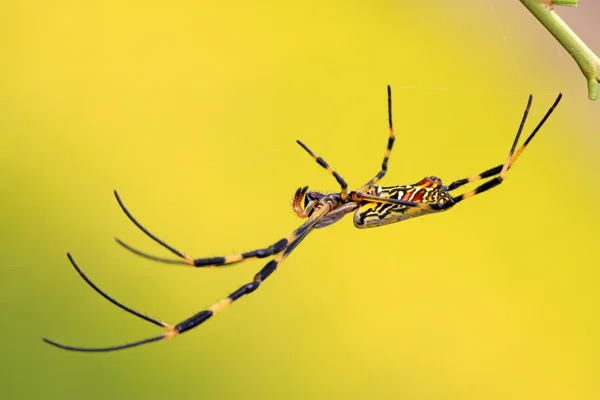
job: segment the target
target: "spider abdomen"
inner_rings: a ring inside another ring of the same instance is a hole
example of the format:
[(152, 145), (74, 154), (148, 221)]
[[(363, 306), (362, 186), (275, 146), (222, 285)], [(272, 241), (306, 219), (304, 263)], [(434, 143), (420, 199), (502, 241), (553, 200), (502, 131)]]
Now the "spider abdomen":
[[(440, 206), (452, 201), (452, 196), (447, 192), (439, 178), (430, 176), (412, 185), (386, 186), (373, 186), (369, 189), (369, 193), (375, 196), (408, 202), (432, 204), (439, 204)], [(412, 207), (406, 205), (386, 203), (373, 203), (369, 202), (364, 204), (358, 208), (354, 216), (354, 225), (358, 228), (368, 228), (381, 226), (432, 213), (440, 210), (435, 210)]]

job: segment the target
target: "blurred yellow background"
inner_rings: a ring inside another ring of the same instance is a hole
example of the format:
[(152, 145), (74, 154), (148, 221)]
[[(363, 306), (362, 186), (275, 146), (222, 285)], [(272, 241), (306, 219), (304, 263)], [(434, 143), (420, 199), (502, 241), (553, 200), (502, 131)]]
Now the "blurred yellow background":
[[(587, 101), (584, 79), (569, 56), (518, 2), (473, 1), (461, 2), (227, 2), (218, 7), (212, 2), (33, 2), (8, 0), (0, 17), (0, 305), (2, 398), (73, 398), (330, 399), (600, 399), (600, 350), (598, 246), (600, 219), (598, 103)], [(316, 190), (338, 191), (337, 183), (294, 143), (299, 138), (336, 168), (354, 188), (378, 172), (387, 138), (385, 85), (393, 85), (395, 127), (398, 137), (384, 185), (413, 183), (432, 173), (450, 182), (504, 162), (530, 92), (535, 97), (525, 135), (537, 124), (560, 90), (564, 100), (499, 188), (465, 202), (448, 212), (378, 229), (356, 230), (349, 219), (311, 235), (262, 287), (206, 324), (174, 340), (110, 354), (78, 354), (55, 349), (41, 342), (42, 335), (72, 345), (95, 346), (113, 345), (158, 334), (160, 330), (110, 305), (81, 280), (64, 257), (69, 250), (91, 279), (124, 304), (175, 324), (248, 282), (265, 262), (252, 261), (225, 269), (199, 270), (153, 263), (126, 252), (112, 241), (114, 235), (141, 249), (168, 256), (126, 220), (111, 192), (117, 188), (130, 209), (149, 229), (192, 256), (216, 256), (268, 246), (300, 225), (289, 204), (296, 187), (307, 185)]]

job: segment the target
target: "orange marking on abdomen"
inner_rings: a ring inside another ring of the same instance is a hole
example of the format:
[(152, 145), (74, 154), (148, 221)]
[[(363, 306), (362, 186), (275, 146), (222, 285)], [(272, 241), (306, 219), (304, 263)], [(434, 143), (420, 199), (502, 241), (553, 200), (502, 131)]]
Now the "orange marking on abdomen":
[(414, 192), (414, 189), (409, 189), (411, 190), (407, 190), (405, 194), (402, 196), (401, 200), (406, 201), (410, 201), (411, 198)]
[(412, 199), (413, 202), (422, 202), (424, 195), (426, 192), (426, 190), (424, 189), (420, 189), (414, 196)]

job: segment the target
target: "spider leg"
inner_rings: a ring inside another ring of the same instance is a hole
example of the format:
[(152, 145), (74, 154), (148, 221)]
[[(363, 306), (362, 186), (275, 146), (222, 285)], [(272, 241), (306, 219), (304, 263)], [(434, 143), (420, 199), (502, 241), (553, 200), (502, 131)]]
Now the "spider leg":
[(384, 177), (387, 171), (388, 166), (388, 162), (393, 146), (395, 139), (395, 137), (392, 120), (392, 103), (391, 88), (388, 84), (387, 88), (388, 96), (388, 115), (389, 137), (386, 150), (384, 154), (381, 171), (373, 178), (360, 188), (359, 191), (364, 191), (368, 188), (373, 185)]
[(515, 154), (515, 150), (524, 126), (532, 101), (532, 96), (530, 95), (522, 120), (506, 161), (498, 171), (498, 167), (493, 168), (477, 176), (466, 179), (466, 182), (463, 180), (452, 183), (447, 190), (452, 190), (466, 183), (475, 181), (498, 174), (498, 176), (482, 184), (470, 191), (454, 197), (454, 204), (484, 192), (502, 183), (505, 175), (508, 170), (514, 163), (525, 148), (533, 138), (534, 136), (551, 114), (562, 98), (562, 94), (559, 94), (556, 100), (532, 133)]
[(333, 175), (338, 183), (341, 187), (341, 191), (340, 196), (342, 200), (346, 200), (348, 191), (348, 185), (342, 177), (331, 167), (328, 164), (323, 158), (314, 154), (304, 143), (297, 139), (297, 142), (304, 150), (308, 152), (319, 165), (325, 169), (332, 175)]
[(135, 248), (119, 239), (120, 238), (115, 238), (115, 242), (127, 250), (139, 256), (150, 260), (168, 264), (190, 265), (189, 263), (183, 260), (179, 259), (174, 259), (161, 257), (157, 256), (147, 253)]
[(129, 219), (150, 238), (173, 253), (183, 260), (176, 260), (154, 256), (136, 249), (117, 238), (116, 241), (126, 249), (142, 257), (155, 261), (174, 264), (188, 264), (197, 267), (213, 267), (232, 264), (253, 258), (265, 258), (280, 253), (289, 243), (286, 238), (280, 240), (268, 247), (263, 249), (259, 249), (243, 253), (218, 257), (193, 259), (165, 242), (152, 233), (137, 220), (126, 207), (120, 197), (115, 189), (114, 194), (120, 206)]
[(175, 331), (176, 327), (143, 314), (119, 302), (104, 292), (89, 279), (77, 264), (71, 255), (67, 253), (68, 258), (73, 266), (86, 283), (94, 289), (98, 293), (106, 299), (121, 309), (153, 324), (166, 329), (167, 331), (160, 335), (142, 340), (112, 347), (99, 349), (95, 348), (83, 348), (70, 346), (61, 344), (46, 338), (41, 338), (47, 343), (56, 347), (69, 350), (93, 352), (118, 350), (124, 348), (134, 347), (139, 345), (156, 341), (176, 335)]
[[(562, 98), (562, 94), (559, 94), (555, 101), (533, 131), (518, 150), (514, 154), (509, 164), (508, 169), (513, 165), (523, 151), (541, 128), (552, 113)], [(502, 171), (504, 164), (502, 164), (487, 170), (477, 175), (474, 175), (467, 178), (457, 180), (448, 185), (447, 191), (450, 191), (469, 183), (497, 175)]]
[(175, 325), (168, 324), (147, 316), (120, 303), (105, 293), (94, 284), (81, 270), (69, 254), (69, 259), (82, 278), (97, 292), (112, 303), (124, 310), (136, 316), (161, 327), (168, 331), (160, 335), (137, 341), (115, 346), (96, 348), (81, 347), (65, 345), (43, 338), (46, 343), (67, 350), (83, 352), (106, 352), (124, 349), (162, 340), (167, 339), (197, 327), (216, 314), (220, 312), (240, 298), (255, 291), (276, 269), (279, 265), (308, 234), (317, 222), (330, 211), (331, 205), (327, 202), (319, 209), (303, 224), (287, 237), (288, 243), (284, 248), (255, 275), (252, 281), (242, 286), (225, 298)]

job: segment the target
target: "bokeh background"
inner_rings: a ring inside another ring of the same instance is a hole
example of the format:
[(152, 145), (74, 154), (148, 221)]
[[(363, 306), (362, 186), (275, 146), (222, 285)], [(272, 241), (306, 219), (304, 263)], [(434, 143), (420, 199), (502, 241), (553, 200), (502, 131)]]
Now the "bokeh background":
[[(89, 399), (153, 398), (252, 399), (567, 399), (600, 398), (600, 276), (598, 258), (600, 183), (600, 103), (587, 100), (586, 85), (575, 63), (519, 2), (476, 1), (270, 2), (134, 2), (10, 1), (3, 1), (0, 16), (0, 313), (0, 375), (2, 398)], [(392, 84), (397, 139), (385, 184), (413, 183), (432, 173), (450, 182), (504, 162), (530, 92), (535, 96), (527, 134), (562, 90), (565, 99), (500, 187), (463, 203), (446, 213), (372, 230), (355, 230), (350, 219), (312, 234), (256, 293), (245, 298), (205, 325), (173, 340), (113, 354), (75, 354), (43, 344), (42, 335), (72, 345), (111, 345), (159, 334), (158, 329), (108, 304), (79, 278), (64, 255), (68, 250), (98, 285), (125, 304), (175, 324), (248, 282), (264, 262), (252, 261), (226, 269), (199, 270), (153, 263), (126, 252), (113, 242), (114, 235), (144, 250), (169, 255), (139, 232), (122, 214), (111, 192), (116, 188), (135, 215), (161, 237), (194, 256), (215, 256), (269, 245), (300, 224), (289, 203), (298, 186), (337, 191), (337, 184), (294, 143), (300, 138), (333, 165), (356, 188), (378, 171), (387, 138), (385, 87)], [(595, 51), (600, 52), (597, 32), (592, 29), (599, 5), (582, 0), (579, 9), (557, 9)]]

